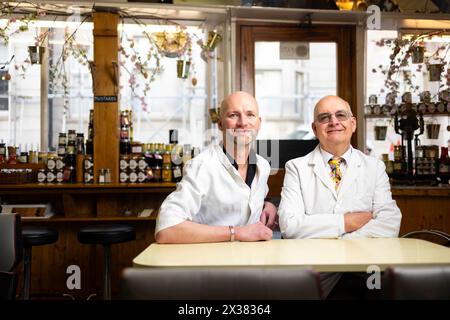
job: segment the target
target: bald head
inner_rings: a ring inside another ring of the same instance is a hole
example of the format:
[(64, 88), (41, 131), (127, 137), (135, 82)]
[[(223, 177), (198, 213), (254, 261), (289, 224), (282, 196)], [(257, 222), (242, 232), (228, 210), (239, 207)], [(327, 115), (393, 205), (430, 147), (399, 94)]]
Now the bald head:
[(341, 110), (342, 109), (346, 110), (351, 116), (352, 114), (351, 109), (349, 103), (343, 99), (337, 96), (332, 95), (328, 95), (320, 99), (316, 104), (314, 110), (314, 118), (316, 118), (323, 108), (330, 106), (339, 106)]
[(258, 117), (259, 115), (259, 107), (255, 98), (251, 95), (246, 92), (242, 91), (238, 91), (232, 93), (225, 97), (221, 104), (220, 113), (220, 118), (223, 118), (227, 113), (227, 111), (230, 106), (237, 105), (242, 105), (254, 107), (254, 109)]

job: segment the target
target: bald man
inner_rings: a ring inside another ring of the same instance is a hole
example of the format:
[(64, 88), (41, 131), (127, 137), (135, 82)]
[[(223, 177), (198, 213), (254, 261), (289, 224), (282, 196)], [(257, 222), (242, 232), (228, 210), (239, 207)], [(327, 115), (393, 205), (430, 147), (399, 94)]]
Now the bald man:
[[(312, 128), (320, 144), (308, 155), (287, 162), (279, 209), (280, 229), (284, 238), (347, 238), (370, 237), (398, 237), (401, 218), (401, 213), (391, 195), (390, 185), (384, 164), (381, 160), (368, 156), (351, 146), (351, 138), (356, 129), (356, 121), (347, 102), (336, 96), (327, 96), (318, 101), (315, 107)], [(329, 293), (339, 278), (331, 277), (325, 285), (325, 296)]]
[(260, 128), (261, 121), (258, 105), (254, 97), (244, 92), (234, 92), (226, 97), (221, 105), (220, 117), (218, 125), (223, 137), (221, 144), (212, 144), (186, 165), (182, 181), (177, 185), (177, 189), (166, 198), (161, 206), (155, 230), (155, 238), (158, 243), (189, 243), (235, 241), (251, 241), (268, 240), (272, 238), (272, 230), (277, 222), (277, 209), (272, 203), (264, 201), (268, 191), (267, 181), (270, 171), (270, 164), (252, 150), (252, 145)]

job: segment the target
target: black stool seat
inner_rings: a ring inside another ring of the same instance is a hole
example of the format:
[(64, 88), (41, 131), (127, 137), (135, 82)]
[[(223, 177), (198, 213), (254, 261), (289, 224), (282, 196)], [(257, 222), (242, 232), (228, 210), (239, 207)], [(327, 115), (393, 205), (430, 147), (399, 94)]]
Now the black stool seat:
[(22, 234), (23, 242), (24, 246), (37, 246), (49, 244), (56, 242), (58, 239), (58, 232), (55, 230), (47, 227), (43, 227), (25, 226), (22, 230)]
[(127, 225), (113, 224), (108, 224), (106, 225), (94, 225), (81, 228), (78, 232), (78, 239), (80, 243), (89, 244), (101, 244), (105, 245), (125, 242), (135, 240), (135, 231), (133, 227)]
[(99, 244), (103, 245), (103, 258), (104, 262), (103, 279), (103, 298), (106, 300), (111, 300), (111, 244), (122, 243), (135, 240), (135, 229), (131, 226), (119, 224), (105, 224), (103, 225), (92, 225), (81, 228), (78, 232), (78, 242), (85, 244)]

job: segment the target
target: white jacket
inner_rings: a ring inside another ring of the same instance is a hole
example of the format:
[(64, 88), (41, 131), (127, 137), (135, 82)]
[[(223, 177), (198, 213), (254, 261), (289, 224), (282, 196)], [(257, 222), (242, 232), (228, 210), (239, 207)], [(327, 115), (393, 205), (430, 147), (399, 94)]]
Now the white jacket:
[[(330, 169), (325, 164), (318, 145), (315, 150), (305, 156), (291, 160), (286, 163), (286, 169), (279, 210), (279, 218), (280, 228), (284, 238), (311, 238), (394, 237), (398, 236), (401, 219), (401, 213), (391, 195), (390, 186), (384, 163), (376, 158), (367, 156), (357, 149), (353, 149), (351, 160), (342, 179), (339, 192), (335, 191), (334, 184), (330, 176)], [(345, 233), (343, 214), (356, 211), (369, 211), (373, 213), (373, 219), (361, 228), (351, 233)]]
[(223, 151), (221, 145), (212, 144), (197, 156), (186, 164), (183, 178), (174, 191), (162, 203), (156, 225), (155, 234), (161, 230), (175, 225), (187, 220), (203, 224), (221, 226), (238, 226), (256, 223), (259, 219), (263, 208), (265, 196), (268, 192), (267, 180), (270, 173), (270, 165), (262, 156), (256, 155), (257, 163), (257, 170), (250, 189), (238, 172), (232, 165)]

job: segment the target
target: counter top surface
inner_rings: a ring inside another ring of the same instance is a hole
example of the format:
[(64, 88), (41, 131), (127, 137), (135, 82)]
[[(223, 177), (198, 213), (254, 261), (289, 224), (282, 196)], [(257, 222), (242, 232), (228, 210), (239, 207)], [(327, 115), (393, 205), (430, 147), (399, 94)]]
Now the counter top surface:
[(136, 267), (170, 267), (197, 266), (290, 265), (295, 265), (311, 267), (320, 272), (357, 272), (366, 272), (369, 265), (376, 265), (383, 271), (387, 266), (400, 265), (419, 265), (450, 264), (450, 249), (424, 240), (397, 238), (367, 238), (361, 239), (290, 239), (253, 242), (235, 242), (192, 244), (152, 244), (136, 257), (133, 262)]

